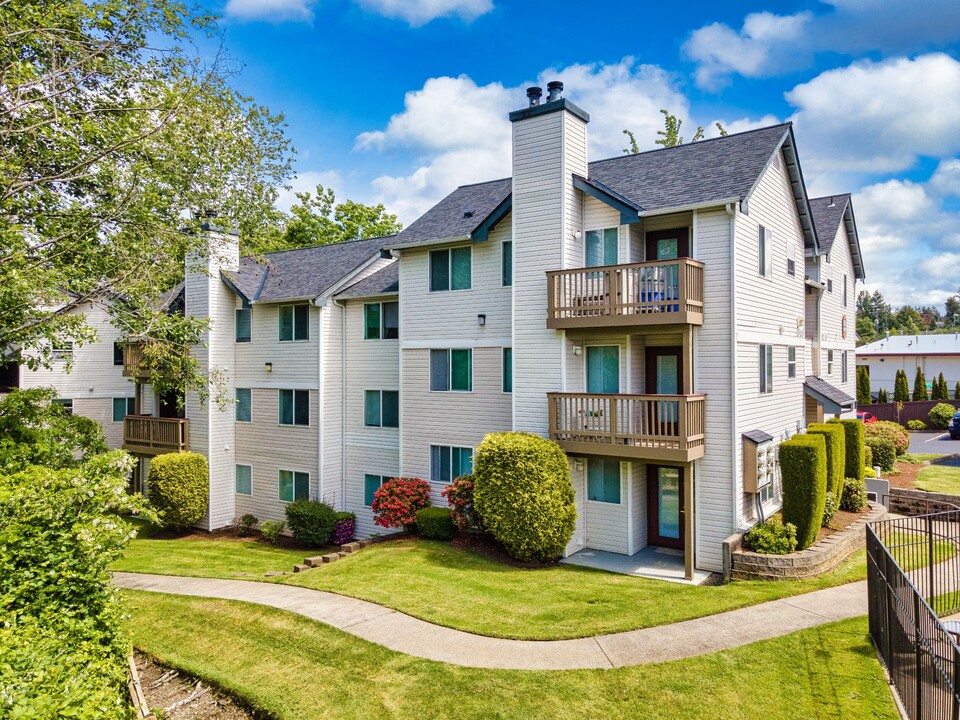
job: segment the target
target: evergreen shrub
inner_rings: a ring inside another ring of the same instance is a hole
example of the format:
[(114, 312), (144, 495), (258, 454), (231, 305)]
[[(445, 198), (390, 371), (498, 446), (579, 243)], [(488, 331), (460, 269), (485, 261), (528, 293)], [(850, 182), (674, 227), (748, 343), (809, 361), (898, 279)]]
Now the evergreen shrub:
[(867, 493), (865, 480), (852, 477), (845, 479), (845, 484), (843, 494), (840, 501), (840, 509), (849, 512), (858, 512), (867, 502)]
[(336, 521), (336, 512), (331, 506), (317, 500), (299, 499), (286, 505), (285, 510), (286, 522), (294, 538), (299, 542), (309, 546), (320, 547), (328, 543), (333, 532)]
[(848, 477), (860, 477), (865, 463), (865, 439), (864, 424), (858, 419), (836, 419), (829, 420), (827, 424), (838, 424), (843, 427), (845, 438), (845, 454), (844, 475)]
[(783, 500), (782, 513), (783, 521), (794, 525), (797, 530), (797, 549), (807, 549), (816, 539), (823, 519), (827, 488), (826, 440), (823, 434), (808, 433), (797, 435), (779, 445), (779, 460), (781, 471)]
[(794, 551), (797, 546), (797, 528), (791, 523), (784, 524), (779, 515), (774, 515), (765, 522), (754, 525), (745, 535), (744, 539), (750, 549), (758, 553), (784, 555)]
[(873, 465), (879, 466), (883, 471), (888, 472), (893, 470), (896, 457), (896, 453), (893, 444), (889, 439), (880, 437), (866, 438), (866, 445), (870, 447), (872, 451), (872, 459)]
[(147, 481), (149, 502), (157, 514), (162, 527), (177, 530), (181, 530), (191, 526), (200, 521), (207, 511), (209, 493), (208, 464), (205, 456), (192, 452), (160, 454), (151, 460)]
[(807, 433), (822, 434), (825, 439), (827, 466), (827, 492), (838, 498), (842, 491), (846, 462), (845, 439), (845, 428), (837, 423), (814, 423), (807, 426)]
[(864, 467), (872, 470), (867, 476), (872, 477), (873, 475), (872, 469), (873, 467), (873, 459), (872, 448), (867, 444), (865, 438), (864, 451)]
[(948, 428), (953, 417), (957, 411), (952, 404), (941, 402), (934, 406), (928, 413), (928, 417), (932, 425), (938, 429), (943, 430)]
[(448, 540), (454, 537), (456, 531), (451, 512), (448, 508), (443, 508), (430, 506), (419, 510), (416, 515), (416, 523), (424, 538), (440, 540)]

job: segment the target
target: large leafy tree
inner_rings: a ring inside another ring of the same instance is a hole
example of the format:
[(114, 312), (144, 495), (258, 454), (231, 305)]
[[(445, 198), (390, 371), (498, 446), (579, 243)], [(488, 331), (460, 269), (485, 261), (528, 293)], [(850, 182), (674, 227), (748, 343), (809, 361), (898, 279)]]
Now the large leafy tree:
[(222, 52), (205, 62), (191, 38), (217, 41), (216, 21), (175, 0), (21, 0), (0, 2), (0, 280), (0, 358), (31, 348), (30, 364), (49, 364), (50, 348), (67, 338), (79, 343), (94, 337), (78, 309), (88, 302), (105, 302), (122, 331), (175, 344), (196, 341), (203, 323), (163, 312), (160, 295), (183, 275), (183, 257), (203, 249), (199, 228), (204, 210), (214, 209), (252, 236), (276, 225), (275, 188), (290, 176), (291, 152), (281, 117), (231, 89), (232, 63)]
[[(658, 138), (653, 142), (666, 148), (675, 147), (684, 144), (684, 139), (680, 134), (683, 120), (672, 114), (665, 109), (661, 109), (660, 113), (664, 116), (664, 129), (657, 131)], [(628, 137), (630, 146), (624, 149), (624, 154), (638, 154), (640, 149), (633, 132), (624, 128), (623, 133)], [(689, 142), (694, 143), (704, 138), (704, 128), (699, 125)], [(729, 133), (719, 121), (714, 124), (721, 136), (725, 136)]]

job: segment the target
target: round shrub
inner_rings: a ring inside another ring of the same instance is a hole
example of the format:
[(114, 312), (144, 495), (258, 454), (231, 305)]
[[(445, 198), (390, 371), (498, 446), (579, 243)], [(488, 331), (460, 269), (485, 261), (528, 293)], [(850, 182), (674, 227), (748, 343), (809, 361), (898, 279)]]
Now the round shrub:
[(205, 456), (192, 452), (160, 454), (150, 461), (147, 483), (149, 502), (157, 513), (163, 527), (178, 530), (184, 529), (200, 521), (207, 511), (209, 494), (208, 465)]
[(430, 506), (419, 510), (416, 515), (416, 523), (423, 536), (429, 539), (448, 540), (454, 536), (455, 528), (450, 509)]
[(798, 549), (806, 549), (815, 541), (822, 523), (827, 489), (826, 458), (826, 446), (823, 434), (808, 433), (798, 435), (780, 444), (779, 451), (783, 496), (782, 515), (784, 522), (793, 524), (797, 529)]
[(430, 505), (430, 486), (426, 481), (418, 478), (395, 478), (383, 483), (380, 488), (376, 490), (372, 506), (375, 524), (383, 527), (396, 528), (415, 525), (417, 511)]
[(896, 455), (902, 455), (908, 450), (910, 443), (910, 437), (908, 432), (904, 427), (897, 423), (888, 421), (880, 421), (865, 426), (864, 430), (866, 438), (877, 437), (888, 439), (893, 443)]
[(827, 492), (833, 494), (836, 499), (842, 492), (846, 461), (845, 450), (845, 431), (842, 425), (835, 423), (814, 423), (807, 426), (807, 433), (824, 435), (827, 461)]
[(888, 472), (893, 470), (896, 458), (896, 454), (893, 443), (889, 439), (877, 437), (866, 439), (866, 443), (872, 452), (872, 460), (874, 465), (878, 465), (884, 471)]
[(830, 522), (833, 518), (839, 508), (839, 502), (836, 496), (831, 491), (826, 492), (824, 511), (822, 522), (822, 527), (828, 527)]
[(256, 526), (258, 523), (258, 517), (248, 513), (241, 516), (235, 521), (235, 525), (240, 534), (246, 536), (252, 535)]
[(797, 546), (797, 531), (795, 526), (789, 523), (784, 524), (779, 515), (774, 515), (765, 522), (756, 524), (745, 534), (744, 539), (750, 549), (758, 553), (784, 555), (794, 551)]
[(560, 558), (574, 531), (576, 515), (574, 490), (571, 484), (567, 457), (557, 444), (532, 433), (506, 432), (488, 434), (478, 448), (474, 468), (475, 483), (474, 498), (476, 509), (490, 533), (516, 558), (525, 561), (548, 561)]
[(840, 509), (849, 512), (858, 512), (867, 502), (867, 495), (866, 484), (863, 479), (853, 478), (846, 478), (843, 494), (840, 501)]
[(441, 495), (446, 498), (450, 507), (454, 524), (461, 530), (466, 530), (473, 527), (482, 530), (483, 525), (474, 503), (474, 493), (475, 483), (473, 474), (467, 474), (454, 479), (452, 484), (448, 485), (441, 491)]
[(356, 523), (356, 518), (354, 513), (350, 512), (337, 512), (335, 516), (335, 522), (333, 532), (330, 539), (331, 544), (342, 545), (350, 541), (354, 535)]
[(947, 429), (954, 415), (957, 411), (952, 404), (941, 402), (934, 406), (928, 413), (928, 417), (932, 425), (938, 429), (943, 430)]
[(844, 476), (849, 477), (860, 477), (865, 464), (870, 464), (865, 462), (864, 423), (857, 419), (835, 419), (830, 420), (827, 424), (838, 424), (843, 427), (845, 438), (845, 453)]
[(907, 421), (907, 426), (909, 430), (914, 431), (923, 431), (927, 429), (927, 425), (923, 421), (916, 419)]
[(329, 541), (336, 522), (336, 511), (325, 503), (316, 500), (300, 499), (286, 505), (285, 512), (288, 526), (293, 536), (297, 541), (309, 546), (325, 546)]
[(275, 520), (268, 520), (261, 523), (260, 527), (261, 535), (272, 544), (277, 544), (281, 533), (287, 524), (283, 521)]

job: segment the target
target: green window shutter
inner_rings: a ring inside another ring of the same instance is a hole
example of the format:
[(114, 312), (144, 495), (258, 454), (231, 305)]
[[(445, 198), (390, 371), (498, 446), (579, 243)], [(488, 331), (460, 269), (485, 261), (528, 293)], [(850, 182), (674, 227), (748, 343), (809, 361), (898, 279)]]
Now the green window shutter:
[(132, 414), (127, 412), (128, 407), (127, 398), (113, 398), (113, 422), (123, 422), (125, 414)]
[(278, 390), (279, 394), (279, 423), (285, 425), (292, 425), (294, 421), (293, 404), (293, 390)]
[(449, 379), (450, 365), (449, 350), (430, 350), (430, 391), (446, 391), (450, 389)]
[(470, 247), (452, 249), (450, 252), (451, 276), (450, 281), (450, 289), (454, 290), (471, 289), (471, 261), (472, 251)]
[(501, 245), (501, 260), (502, 286), (512, 286), (512, 241), (503, 241)]
[(450, 285), (449, 250), (438, 250), (429, 253), (430, 269), (430, 278), (429, 289), (432, 291), (444, 291), (450, 289)]
[(382, 423), (383, 427), (399, 427), (399, 391), (382, 391), (381, 397), (382, 399)]
[(374, 390), (366, 390), (364, 397), (364, 425), (372, 427), (377, 427), (381, 426), (381, 395), (380, 391)]
[(382, 335), (383, 339), (399, 339), (399, 302), (386, 302), (382, 304), (383, 312), (383, 330)]
[(292, 502), (294, 499), (294, 472), (286, 470), (279, 470), (278, 495), (280, 500), (286, 502)]
[(309, 473), (297, 472), (294, 475), (294, 491), (296, 500), (305, 499), (309, 499)]
[(252, 468), (248, 465), (236, 465), (235, 493), (245, 495), (252, 495)]
[(456, 349), (450, 351), (451, 361), (451, 380), (450, 389), (456, 391), (472, 391), (472, 350), (468, 349)]
[(620, 504), (621, 500), (620, 491), (620, 463), (617, 459), (605, 458), (589, 458), (588, 463), (588, 499), (592, 501)]
[(281, 306), (279, 309), (279, 341), (289, 341), (293, 340), (294, 333), (293, 324), (293, 306)]
[(305, 390), (296, 390), (294, 393), (294, 425), (309, 426), (310, 422), (309, 391)]
[(242, 308), (235, 311), (235, 328), (236, 326), (235, 339), (236, 342), (251, 342), (251, 308)]
[(373, 502), (375, 493), (383, 483), (383, 476), (366, 474), (364, 476), (364, 505), (370, 507)]
[(238, 422), (251, 422), (252, 418), (252, 393), (250, 388), (236, 388), (236, 396), (235, 419)]
[(364, 307), (365, 326), (364, 339), (380, 339), (381, 333), (381, 307), (379, 303), (366, 303)]
[(502, 367), (503, 379), (502, 386), (503, 392), (509, 393), (512, 392), (512, 348), (503, 348), (503, 354)]
[(298, 305), (293, 307), (294, 315), (294, 340), (309, 340), (309, 305)]

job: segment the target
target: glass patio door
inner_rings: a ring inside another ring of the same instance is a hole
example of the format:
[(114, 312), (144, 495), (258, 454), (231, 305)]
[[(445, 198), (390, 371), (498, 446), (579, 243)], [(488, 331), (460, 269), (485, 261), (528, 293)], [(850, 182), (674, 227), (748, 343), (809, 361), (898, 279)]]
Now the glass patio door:
[(587, 360), (587, 392), (591, 394), (620, 393), (620, 377), (619, 346), (590, 346), (586, 348)]

